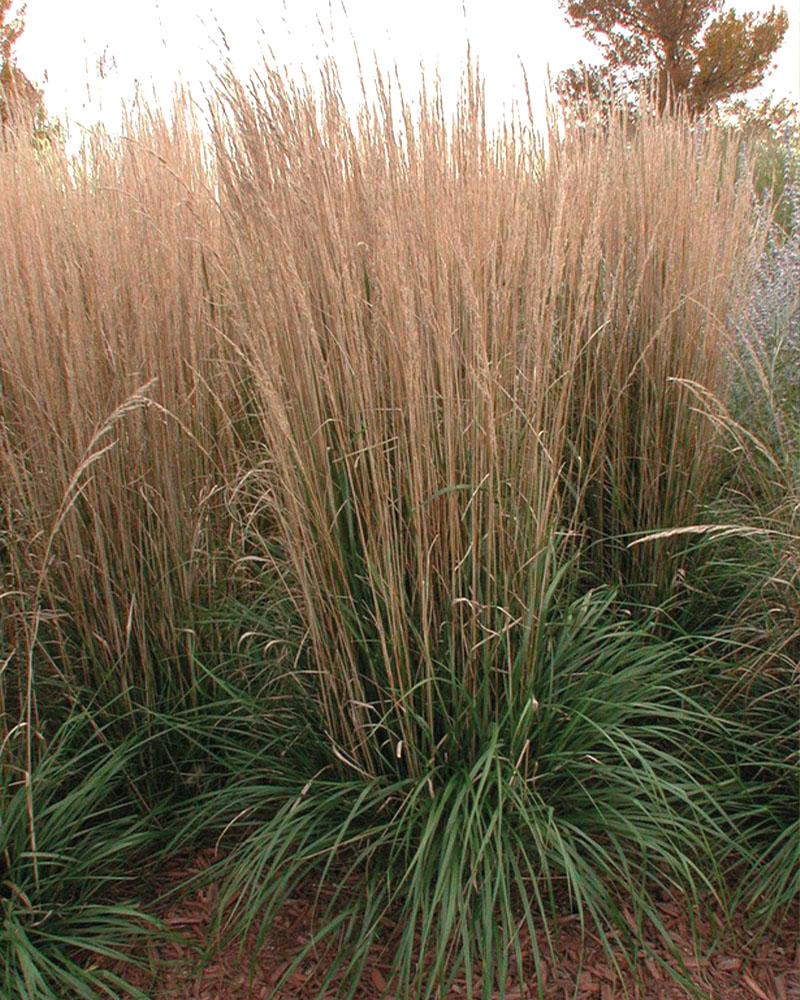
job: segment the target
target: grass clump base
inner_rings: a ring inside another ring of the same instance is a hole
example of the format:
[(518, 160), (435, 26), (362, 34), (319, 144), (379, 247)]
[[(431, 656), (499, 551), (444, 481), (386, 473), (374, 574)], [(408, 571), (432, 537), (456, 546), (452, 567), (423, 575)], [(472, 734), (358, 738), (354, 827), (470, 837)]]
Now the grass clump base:
[[(337, 942), (329, 975), (354, 996), (371, 946), (380, 941), (387, 922), (397, 929), (391, 943), (390, 977), (401, 996), (447, 996), (447, 983), (465, 977), (470, 995), (476, 972), (483, 978), (482, 997), (501, 996), (509, 981), (522, 983), (542, 958), (553, 961), (558, 916), (572, 911), (586, 934), (599, 937), (617, 963), (636, 950), (636, 926), (661, 926), (657, 890), (671, 890), (696, 902), (719, 892), (724, 882), (719, 859), (732, 854), (731, 834), (720, 801), (730, 777), (722, 760), (709, 760), (708, 740), (721, 737), (720, 725), (702, 704), (703, 684), (681, 644), (658, 637), (654, 629), (618, 619), (611, 595), (602, 592), (545, 608), (532, 683), (485, 721), (472, 709), (454, 715), (454, 705), (471, 706), (468, 696), (454, 697), (455, 678), (439, 679), (436, 705), (444, 734), (422, 774), (408, 776), (400, 752), (382, 776), (348, 775), (323, 739), (310, 754), (307, 732), (282, 759), (236, 746), (238, 723), (230, 716), (229, 776), (204, 804), (234, 844), (223, 868), (222, 932), (244, 937), (254, 930), (256, 952), (287, 896), (308, 883), (341, 885), (341, 892), (327, 892), (325, 914), (307, 951)], [(543, 955), (520, 948), (522, 939), (539, 947), (542, 928), (548, 932)], [(215, 731), (223, 755), (225, 720)]]

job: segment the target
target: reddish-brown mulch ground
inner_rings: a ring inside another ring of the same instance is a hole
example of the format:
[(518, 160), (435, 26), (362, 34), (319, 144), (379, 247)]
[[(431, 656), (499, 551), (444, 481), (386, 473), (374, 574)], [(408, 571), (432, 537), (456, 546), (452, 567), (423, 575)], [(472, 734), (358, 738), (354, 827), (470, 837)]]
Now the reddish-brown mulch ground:
[[(297, 894), (287, 901), (259, 954), (253, 955), (254, 945), (242, 949), (238, 942), (223, 950), (198, 973), (197, 954), (210, 940), (217, 890), (214, 884), (189, 892), (158, 914), (184, 940), (161, 944), (148, 960), (150, 971), (134, 968), (114, 969), (158, 1000), (308, 1000), (316, 996), (327, 966), (324, 955), (308, 960), (286, 978), (285, 972), (313, 934), (315, 893)], [(708, 1000), (800, 1000), (800, 928), (796, 914), (784, 921), (773, 936), (750, 942), (742, 924), (726, 935), (727, 947), (718, 941), (709, 958), (697, 958), (686, 913), (677, 903), (665, 899), (661, 907), (663, 921), (681, 952), (694, 983)], [(544, 962), (541, 975), (544, 1000), (614, 1000), (625, 997), (634, 1000), (680, 1000), (688, 995), (653, 958), (642, 961), (635, 973), (615, 971), (598, 941), (590, 939), (581, 960), (580, 933), (575, 916), (564, 916), (558, 946), (558, 964)], [(377, 949), (371, 958), (356, 1000), (407, 1000), (400, 992), (394, 993), (387, 983), (389, 960)], [(210, 861), (209, 855), (201, 855), (165, 874), (166, 884), (176, 883), (204, 869)], [(508, 1000), (533, 1000), (541, 995), (533, 975), (530, 981), (505, 993)], [(459, 1000), (467, 995), (466, 982), (458, 980), (441, 1000)], [(710, 943), (713, 932), (708, 919), (694, 922), (701, 941)], [(674, 967), (665, 948), (654, 945), (655, 951)], [(333, 985), (324, 996), (336, 1000), (341, 992)], [(285, 982), (274, 992), (283, 976)]]

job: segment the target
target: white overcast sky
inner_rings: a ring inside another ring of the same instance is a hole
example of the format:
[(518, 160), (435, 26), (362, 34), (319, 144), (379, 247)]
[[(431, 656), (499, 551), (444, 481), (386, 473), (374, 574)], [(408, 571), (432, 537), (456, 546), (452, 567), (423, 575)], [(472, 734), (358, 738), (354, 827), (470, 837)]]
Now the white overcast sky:
[[(421, 62), (428, 68), (438, 67), (446, 84), (457, 80), (469, 40), (486, 78), (489, 103), (495, 110), (522, 95), (522, 65), (541, 100), (548, 71), (553, 75), (581, 58), (591, 62), (597, 53), (579, 31), (567, 25), (557, 0), (346, 0), (346, 14), (338, 0), (37, 0), (27, 0), (27, 28), (17, 47), (19, 65), (44, 91), (48, 111), (75, 126), (87, 126), (98, 120), (115, 130), (122, 101), (133, 96), (137, 85), (164, 102), (180, 80), (199, 90), (211, 77), (210, 64), (219, 64), (220, 28), (224, 35), (235, 67), (245, 74), (270, 46), (282, 64), (313, 69), (316, 60), (332, 52), (338, 58), (346, 84), (353, 84), (353, 39), (365, 63), (375, 53), (382, 68), (397, 66), (401, 79), (414, 90)], [(800, 4), (787, 0), (791, 29), (777, 57), (777, 66), (761, 91), (800, 100)], [(763, 11), (772, 6), (770, 0), (735, 0), (729, 5), (738, 11)]]

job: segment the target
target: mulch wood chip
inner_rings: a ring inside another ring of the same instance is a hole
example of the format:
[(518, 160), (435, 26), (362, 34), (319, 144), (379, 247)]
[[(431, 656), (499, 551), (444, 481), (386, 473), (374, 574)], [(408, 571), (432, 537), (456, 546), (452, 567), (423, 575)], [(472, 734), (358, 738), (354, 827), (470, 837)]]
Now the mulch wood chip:
[[(311, 939), (314, 930), (315, 890), (291, 896), (284, 904), (259, 951), (253, 941), (235, 942), (218, 952), (211, 961), (199, 970), (196, 956), (211, 941), (218, 890), (213, 884), (187, 892), (167, 905), (157, 914), (181, 939), (157, 944), (147, 958), (148, 971), (133, 966), (113, 968), (156, 1000), (310, 1000), (316, 996), (329, 966), (324, 953), (313, 953), (287, 976), (292, 961)], [(714, 948), (702, 948), (714, 935), (708, 919), (693, 922), (702, 947), (694, 949), (689, 916), (674, 899), (664, 899), (660, 909), (662, 918), (700, 995), (708, 1000), (800, 1000), (800, 923), (795, 912), (772, 935), (749, 941), (743, 924), (727, 931)], [(512, 985), (505, 995), (510, 1000), (601, 1000), (682, 1000), (688, 994), (652, 956), (642, 960), (635, 971), (615, 968), (599, 942), (591, 936), (582, 950), (578, 920), (567, 914), (561, 923), (557, 965), (542, 961), (538, 983), (532, 969), (528, 983)], [(388, 959), (384, 950), (373, 950), (355, 1000), (408, 1000), (391, 987)], [(212, 859), (209, 853), (201, 853), (189, 862), (175, 865), (165, 876), (165, 884), (176, 884), (206, 868)], [(468, 995), (466, 981), (458, 979), (440, 1000), (458, 1000)], [(664, 947), (654, 943), (654, 953), (670, 966), (676, 965)], [(334, 982), (324, 995), (327, 1000), (338, 1000), (340, 993)]]

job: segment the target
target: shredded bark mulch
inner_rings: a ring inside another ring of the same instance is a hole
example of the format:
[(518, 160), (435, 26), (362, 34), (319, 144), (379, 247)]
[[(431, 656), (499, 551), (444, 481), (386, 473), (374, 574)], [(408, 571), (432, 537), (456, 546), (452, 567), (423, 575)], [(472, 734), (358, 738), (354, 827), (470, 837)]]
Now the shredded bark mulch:
[[(315, 889), (288, 898), (259, 951), (252, 941), (233, 943), (217, 952), (209, 963), (200, 967), (197, 956), (212, 940), (218, 888), (213, 883), (178, 897), (158, 914), (177, 939), (158, 944), (147, 957), (147, 969), (133, 966), (113, 968), (155, 1000), (309, 1000), (316, 996), (330, 966), (330, 953), (312, 953), (286, 976), (294, 960), (312, 938), (317, 897)], [(748, 937), (743, 918), (722, 934), (710, 915), (690, 921), (688, 913), (676, 901), (665, 897), (660, 907), (662, 920), (683, 958), (684, 966), (701, 997), (711, 1000), (800, 1000), (800, 922), (796, 911), (783, 920), (773, 934), (755, 939)], [(688, 995), (657, 959), (674, 969), (678, 964), (663, 945), (653, 940), (653, 956), (641, 960), (636, 969), (615, 968), (598, 939), (590, 937), (582, 947), (579, 921), (569, 913), (561, 919), (557, 964), (542, 958), (538, 983), (532, 965), (529, 979), (505, 992), (508, 1000), (614, 1000), (681, 1000)], [(393, 992), (386, 947), (370, 953), (366, 973), (356, 994), (356, 1000), (407, 1000), (401, 991)], [(202, 853), (165, 873), (165, 885), (177, 884), (207, 868), (213, 859), (209, 853)], [(440, 1000), (460, 1000), (468, 995), (466, 981), (458, 979)], [(327, 1000), (338, 1000), (342, 993), (335, 981), (324, 994)], [(693, 946), (692, 924), (700, 947)], [(480, 978), (472, 981), (479, 997)]]

